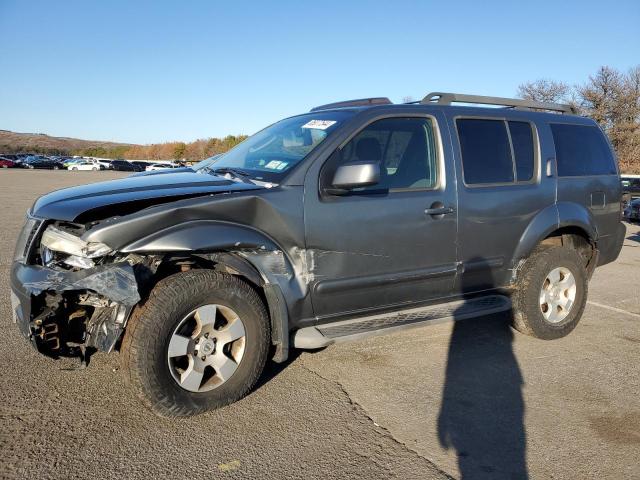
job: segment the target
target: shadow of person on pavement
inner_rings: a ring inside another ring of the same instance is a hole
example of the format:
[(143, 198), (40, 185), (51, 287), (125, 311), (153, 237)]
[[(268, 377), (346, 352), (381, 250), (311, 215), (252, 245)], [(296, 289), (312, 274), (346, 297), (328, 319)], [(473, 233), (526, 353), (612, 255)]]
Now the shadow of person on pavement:
[[(513, 332), (510, 326), (511, 312), (507, 312), (455, 322), (449, 345), (446, 375), (438, 421), (438, 438), (442, 447), (456, 451), (461, 479), (527, 479), (526, 454), (526, 436), (524, 424), (525, 407), (522, 392), (523, 378), (512, 348)], [(467, 292), (478, 287), (477, 278), (462, 285), (462, 293)], [(485, 278), (485, 287), (490, 288), (493, 280)], [(472, 261), (481, 263), (483, 259), (476, 259)]]

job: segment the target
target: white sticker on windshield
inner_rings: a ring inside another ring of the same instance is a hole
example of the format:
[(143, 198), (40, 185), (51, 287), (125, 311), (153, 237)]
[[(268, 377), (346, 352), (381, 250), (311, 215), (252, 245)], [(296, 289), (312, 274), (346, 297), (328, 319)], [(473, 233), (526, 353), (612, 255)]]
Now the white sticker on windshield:
[(278, 169), (278, 168), (282, 162), (277, 160), (273, 160), (266, 164), (264, 168), (269, 169)]
[(276, 170), (283, 170), (290, 164), (287, 162), (277, 160), (273, 160), (269, 162), (264, 166), (265, 169)]
[(307, 123), (300, 128), (304, 128), (313, 129), (325, 130), (336, 123), (336, 121), (328, 120), (312, 120)]

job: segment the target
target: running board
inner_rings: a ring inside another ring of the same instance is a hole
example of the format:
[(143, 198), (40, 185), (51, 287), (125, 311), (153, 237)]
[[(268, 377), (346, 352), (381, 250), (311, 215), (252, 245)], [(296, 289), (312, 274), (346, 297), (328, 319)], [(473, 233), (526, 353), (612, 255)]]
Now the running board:
[(359, 318), (303, 328), (294, 333), (294, 348), (309, 349), (321, 348), (334, 343), (360, 339), (369, 336), (390, 333), (398, 330), (451, 321), (455, 321), (492, 314), (509, 310), (511, 306), (510, 298), (502, 295), (491, 295), (465, 300), (460, 300), (442, 304)]

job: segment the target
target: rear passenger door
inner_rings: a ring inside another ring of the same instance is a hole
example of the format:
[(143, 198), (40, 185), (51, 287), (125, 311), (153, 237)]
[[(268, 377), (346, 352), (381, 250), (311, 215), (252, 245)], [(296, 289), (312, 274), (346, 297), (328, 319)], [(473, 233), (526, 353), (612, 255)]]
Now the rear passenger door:
[(546, 208), (550, 210), (553, 219), (556, 185), (555, 178), (542, 171), (540, 159), (553, 155), (553, 151), (543, 147), (550, 143), (543, 138), (549, 132), (542, 132), (528, 117), (515, 114), (503, 117), (469, 116), (457, 116), (452, 112), (449, 118), (451, 129), (454, 133), (458, 185), (459, 223), (459, 256), (462, 263), (462, 273), (456, 281), (456, 293), (466, 293), (489, 289), (506, 284), (510, 275), (511, 261), (520, 239), (533, 217)]

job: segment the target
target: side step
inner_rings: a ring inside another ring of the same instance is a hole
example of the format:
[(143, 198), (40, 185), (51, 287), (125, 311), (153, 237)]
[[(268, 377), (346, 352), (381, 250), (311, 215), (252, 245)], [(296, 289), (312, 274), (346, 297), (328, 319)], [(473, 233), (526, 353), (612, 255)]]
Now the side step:
[(369, 336), (389, 333), (397, 330), (482, 316), (510, 310), (511, 306), (510, 298), (502, 295), (490, 295), (467, 300), (460, 300), (448, 303), (359, 318), (303, 328), (294, 333), (294, 347), (302, 349), (311, 349), (324, 347), (334, 343), (358, 339)]

